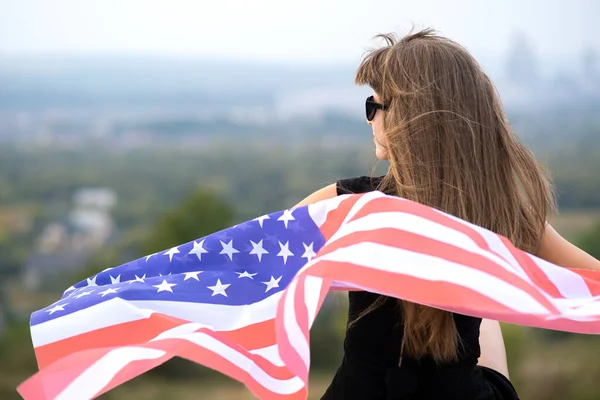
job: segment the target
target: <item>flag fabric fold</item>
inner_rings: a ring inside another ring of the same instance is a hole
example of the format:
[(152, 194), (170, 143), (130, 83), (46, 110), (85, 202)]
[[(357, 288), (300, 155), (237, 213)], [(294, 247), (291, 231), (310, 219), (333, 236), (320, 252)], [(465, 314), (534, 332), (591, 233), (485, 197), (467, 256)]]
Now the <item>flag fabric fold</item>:
[(177, 356), (214, 369), (240, 381), (261, 399), (306, 399), (310, 361), (309, 331), (329, 290), (366, 290), (458, 313), (535, 327), (590, 334), (600, 334), (600, 273), (561, 268), (515, 248), (506, 238), (427, 206), (378, 192), (341, 196), (299, 208), (272, 213), (210, 235), (101, 272), (67, 289), (59, 301), (32, 314), (30, 323), (32, 339), (40, 371), (19, 386), (18, 391), (26, 399), (91, 399)]

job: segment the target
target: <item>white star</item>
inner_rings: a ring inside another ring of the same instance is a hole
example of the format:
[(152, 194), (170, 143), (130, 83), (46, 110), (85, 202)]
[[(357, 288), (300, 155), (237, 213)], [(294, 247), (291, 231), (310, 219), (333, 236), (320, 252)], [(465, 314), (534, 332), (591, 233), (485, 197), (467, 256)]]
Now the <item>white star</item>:
[(158, 292), (167, 291), (173, 293), (172, 287), (178, 285), (176, 284), (171, 284), (169, 283), (165, 280), (164, 279), (160, 285), (154, 285), (152, 286), (158, 288), (157, 294)]
[(166, 276), (170, 276), (171, 274), (171, 272), (167, 273), (169, 274), (164, 275), (160, 273), (159, 274), (160, 277)]
[(285, 243), (285, 245), (280, 242), (278, 242), (280, 246), (280, 252), (276, 255), (278, 256), (282, 256), (284, 260), (284, 265), (285, 265), (289, 256), (293, 256), (294, 255), (289, 249), (289, 241)]
[(87, 286), (97, 286), (96, 282), (97, 276), (97, 275), (92, 278), (87, 278)]
[(239, 252), (237, 249), (233, 248), (233, 239), (228, 242), (229, 243), (223, 243), (225, 242), (221, 241), (220, 242), (223, 248), (219, 254), (227, 254), (232, 262), (232, 255)]
[(282, 277), (282, 276), (276, 279), (272, 276), (269, 282), (262, 282), (262, 283), (267, 285), (267, 287), (265, 293), (274, 288), (275, 288), (279, 287), (279, 283)]
[(131, 281), (129, 281), (129, 285), (130, 284), (137, 282), (145, 283), (146, 275), (145, 273), (142, 277), (137, 277), (139, 276), (135, 275), (135, 279)]
[(146, 258), (146, 262), (153, 256), (157, 254), (158, 253), (152, 253), (154, 254), (147, 255)]
[(219, 278), (216, 284), (216, 285), (206, 287), (213, 291), (212, 296), (219, 294), (223, 295), (223, 296), (227, 297), (227, 295), (225, 291), (230, 285), (231, 284), (222, 284)]
[(250, 241), (253, 248), (249, 253), (250, 254), (256, 254), (260, 263), (263, 254), (270, 254), (263, 247), (263, 240), (261, 239), (258, 243), (254, 243), (252, 240)]
[(288, 226), (288, 222), (296, 219), (292, 216), (293, 210), (285, 210), (281, 216), (276, 220), (281, 221), (283, 221), (286, 228), (287, 230)]
[(269, 215), (265, 215), (258, 217), (254, 219), (254, 221), (258, 221), (261, 228), (263, 227), (263, 224), (264, 220), (269, 219), (270, 219)]
[(61, 305), (58, 305), (58, 304), (51, 309), (45, 311), (49, 312), (49, 315), (51, 315), (56, 312), (59, 311), (64, 311), (64, 306), (65, 306), (69, 303), (65, 303)]
[(308, 246), (304, 243), (302, 243), (304, 247), (305, 251), (304, 254), (300, 257), (304, 258), (308, 258), (307, 259), (309, 263), (311, 260), (316, 254), (313, 249), (314, 242), (311, 242), (309, 246)]
[(65, 294), (71, 291), (73, 291), (77, 289), (73, 286), (71, 286), (62, 293)]
[(120, 283), (120, 274), (115, 278), (113, 278), (112, 275), (110, 276), (111, 280), (111, 284), (115, 284)]
[(178, 248), (179, 247), (174, 247), (164, 253), (162, 254), (164, 255), (168, 255), (171, 263), (173, 257), (175, 254), (179, 254), (180, 252)]
[(246, 277), (252, 279), (254, 278), (252, 277), (258, 274), (256, 273), (251, 274), (246, 271), (242, 272), (244, 273), (237, 272), (235, 273), (239, 275), (238, 278), (244, 278)]
[(78, 299), (84, 296), (89, 295), (93, 293), (93, 291), (86, 291), (74, 296), (77, 300)]
[(193, 249), (187, 254), (192, 254), (196, 255), (199, 261), (201, 261), (201, 255), (208, 252), (207, 250), (203, 248), (204, 239), (198, 243), (195, 240), (193, 243)]
[(113, 288), (109, 288), (104, 291), (99, 293), (100, 294), (104, 297), (109, 294), (112, 294), (117, 293), (118, 289)]
[(204, 271), (193, 271), (191, 272), (187, 272), (183, 273), (185, 274), (184, 282), (185, 281), (189, 279), (194, 279), (198, 281), (199, 281), (198, 274), (202, 273)]

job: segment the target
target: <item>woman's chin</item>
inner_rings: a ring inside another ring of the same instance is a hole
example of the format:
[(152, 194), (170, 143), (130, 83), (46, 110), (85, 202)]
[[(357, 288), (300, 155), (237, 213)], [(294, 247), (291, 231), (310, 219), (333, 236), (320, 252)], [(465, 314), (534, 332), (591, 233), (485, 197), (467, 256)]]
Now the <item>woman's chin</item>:
[(388, 152), (383, 149), (379, 148), (379, 146), (377, 146), (375, 150), (375, 152), (376, 158), (380, 160), (380, 161), (384, 161), (388, 159)]

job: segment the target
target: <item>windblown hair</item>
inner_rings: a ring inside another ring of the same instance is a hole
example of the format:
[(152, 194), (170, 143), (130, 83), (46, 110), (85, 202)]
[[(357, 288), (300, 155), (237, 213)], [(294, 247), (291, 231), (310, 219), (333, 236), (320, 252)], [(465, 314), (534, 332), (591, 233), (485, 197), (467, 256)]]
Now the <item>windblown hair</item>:
[[(378, 189), (443, 211), (504, 236), (520, 249), (537, 255), (547, 219), (556, 207), (550, 180), (543, 169), (512, 132), (500, 101), (492, 82), (468, 51), (454, 42), (427, 29), (405, 36), (400, 41), (390, 34), (376, 36), (385, 40), (386, 45), (367, 54), (357, 70), (355, 80), (357, 84), (370, 86), (388, 108), (383, 114), (383, 127), (389, 154), (390, 168)], [(457, 360), (460, 341), (452, 313), (400, 300), (404, 330), (403, 354), (417, 359), (428, 355), (439, 363)], [(357, 318), (380, 305), (379, 301)]]

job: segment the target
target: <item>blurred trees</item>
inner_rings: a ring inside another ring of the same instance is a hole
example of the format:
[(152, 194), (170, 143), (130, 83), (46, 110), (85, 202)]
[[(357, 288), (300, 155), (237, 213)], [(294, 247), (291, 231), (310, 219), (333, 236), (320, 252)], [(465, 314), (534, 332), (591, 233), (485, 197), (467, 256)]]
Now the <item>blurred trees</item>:
[(166, 212), (160, 217), (149, 231), (148, 236), (141, 248), (143, 255), (151, 254), (155, 252), (188, 242), (221, 230), (234, 224), (234, 212), (232, 208), (216, 196), (202, 189), (198, 188), (188, 195), (180, 205), (173, 209)]
[(594, 227), (594, 228), (587, 232), (582, 235), (577, 239), (576, 244), (595, 258), (600, 260), (600, 223)]

